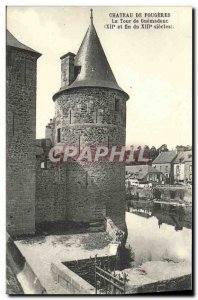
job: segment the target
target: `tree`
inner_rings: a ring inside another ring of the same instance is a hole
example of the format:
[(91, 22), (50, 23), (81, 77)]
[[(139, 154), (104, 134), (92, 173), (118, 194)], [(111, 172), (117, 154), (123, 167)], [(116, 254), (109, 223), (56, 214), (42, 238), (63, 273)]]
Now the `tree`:
[(168, 149), (166, 144), (164, 144), (162, 145), (157, 149), (158, 153), (158, 154), (162, 152), (166, 152), (170, 150)]
[(153, 161), (158, 155), (158, 153), (155, 147), (156, 146), (152, 146), (149, 151), (149, 159)]

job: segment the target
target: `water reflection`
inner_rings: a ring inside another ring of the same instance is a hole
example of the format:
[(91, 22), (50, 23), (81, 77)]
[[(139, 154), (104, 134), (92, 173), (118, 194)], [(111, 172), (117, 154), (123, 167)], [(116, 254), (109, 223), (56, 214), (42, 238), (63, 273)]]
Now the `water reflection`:
[(126, 212), (126, 219), (128, 230), (128, 235), (127, 244), (131, 245), (135, 252), (135, 260), (134, 265), (136, 266), (141, 264), (146, 261), (157, 260), (171, 260), (177, 262), (183, 260), (191, 261), (191, 214), (191, 208), (182, 208), (172, 211), (168, 209), (167, 211), (161, 210), (157, 207), (153, 207), (153, 206), (144, 210), (140, 208), (129, 208), (130, 212)]
[(132, 201), (128, 206), (128, 211), (132, 213), (146, 218), (150, 218), (151, 216), (155, 216), (158, 220), (159, 229), (163, 223), (174, 226), (174, 227), (176, 231), (181, 230), (185, 227), (191, 229), (192, 227), (192, 207), (190, 206), (177, 206), (167, 205), (167, 204), (162, 207), (161, 208), (161, 204), (151, 202), (139, 201)]

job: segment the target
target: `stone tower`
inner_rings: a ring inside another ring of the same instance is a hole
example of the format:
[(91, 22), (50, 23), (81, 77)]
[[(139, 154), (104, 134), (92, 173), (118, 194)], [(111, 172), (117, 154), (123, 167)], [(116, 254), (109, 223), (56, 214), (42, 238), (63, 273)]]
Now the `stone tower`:
[(7, 184), (6, 186), (7, 192), (7, 229), (10, 234), (18, 235), (23, 234), (33, 234), (35, 231), (35, 169), (36, 159), (35, 150), (36, 128), (36, 83), (37, 59), (41, 54), (21, 43), (7, 30), (6, 66), (7, 93), (6, 98), (6, 150), (7, 170), (6, 174)]
[[(53, 144), (61, 142), (78, 147), (79, 151), (86, 145), (101, 145), (105, 146), (120, 145), (125, 145), (126, 117), (126, 102), (129, 97), (118, 85), (106, 57), (95, 29), (93, 22), (93, 17), (91, 11), (91, 22), (77, 54), (77, 55), (70, 52), (61, 57), (61, 89), (52, 97), (55, 103), (54, 136)], [(79, 222), (93, 222), (98, 220), (103, 215), (109, 216), (120, 229), (126, 230), (125, 221), (125, 167), (123, 162), (118, 163), (106, 161), (84, 163), (75, 161), (77, 162), (67, 162), (66, 167), (66, 193), (65, 197), (66, 205), (66, 216), (68, 220)]]

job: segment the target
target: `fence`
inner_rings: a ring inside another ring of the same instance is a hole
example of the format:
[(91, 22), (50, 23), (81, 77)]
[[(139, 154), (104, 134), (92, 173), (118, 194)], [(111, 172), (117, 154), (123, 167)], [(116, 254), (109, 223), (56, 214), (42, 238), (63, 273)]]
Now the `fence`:
[(126, 290), (126, 282), (128, 281), (127, 276), (126, 274), (122, 272), (122, 274), (116, 274), (114, 270), (113, 275), (108, 267), (103, 266), (103, 269), (101, 266), (100, 261), (98, 266), (97, 261), (96, 259), (95, 261), (95, 293), (98, 294), (125, 294)]

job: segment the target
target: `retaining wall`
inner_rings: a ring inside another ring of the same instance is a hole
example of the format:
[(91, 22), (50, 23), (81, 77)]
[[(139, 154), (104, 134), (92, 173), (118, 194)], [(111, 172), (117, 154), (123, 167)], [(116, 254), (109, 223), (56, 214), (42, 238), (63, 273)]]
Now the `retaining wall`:
[(140, 286), (131, 286), (127, 285), (126, 290), (126, 294), (153, 293), (161, 292), (180, 291), (184, 290), (182, 291), (192, 290), (192, 283), (191, 275), (185, 275), (180, 277), (171, 279), (169, 280), (159, 281), (153, 282), (155, 283), (144, 284)]
[(41, 284), (38, 278), (30, 266), (26, 261), (24, 257), (13, 241), (9, 235), (7, 235), (7, 244), (6, 253), (7, 263), (11, 268), (16, 277), (20, 284), (24, 292), (24, 294), (46, 294), (46, 290), (44, 288)]
[(61, 262), (51, 263), (51, 270), (54, 280), (60, 284), (66, 291), (66, 293), (71, 294), (95, 294), (95, 288), (81, 277), (72, 271), (66, 266), (62, 263)]

